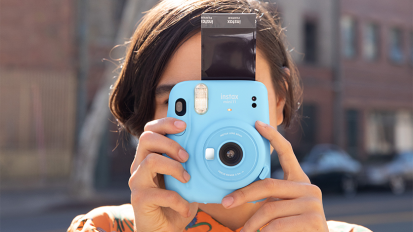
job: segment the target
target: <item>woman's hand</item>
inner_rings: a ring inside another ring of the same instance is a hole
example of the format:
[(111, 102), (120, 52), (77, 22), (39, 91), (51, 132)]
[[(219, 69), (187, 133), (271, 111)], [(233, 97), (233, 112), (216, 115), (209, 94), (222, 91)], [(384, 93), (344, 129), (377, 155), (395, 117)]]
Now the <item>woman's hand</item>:
[[(129, 186), (131, 190), (131, 203), (134, 211), (135, 221), (135, 231), (138, 232), (142, 231), (146, 232), (151, 231), (183, 231), (196, 214), (198, 207), (197, 203), (189, 203), (185, 200), (176, 192), (164, 189), (163, 176), (157, 174), (163, 174), (170, 175), (183, 183), (189, 182), (190, 176), (184, 169), (180, 162), (186, 162), (188, 158), (187, 152), (176, 142), (164, 136), (166, 134), (173, 134), (181, 132), (185, 129), (186, 125), (184, 122), (173, 118), (165, 118), (152, 121), (146, 124), (144, 131), (140, 137), (134, 160), (131, 167), (131, 176), (129, 180)], [(173, 159), (161, 155), (163, 152)]]
[(322, 197), (321, 190), (316, 186), (311, 184), (308, 178), (301, 168), (294, 154), (290, 143), (273, 127), (264, 123), (257, 121), (255, 125), (259, 133), (264, 137), (268, 139), (278, 154), (279, 159), (284, 172), (284, 180), (273, 179), (269, 178), (255, 182), (226, 196), (222, 201), (224, 208), (232, 208), (243, 204), (249, 202), (267, 198), (265, 203), (260, 208), (245, 224), (242, 231), (247, 232), (256, 231), (266, 225), (261, 232), (274, 231), (328, 231), (322, 203)]

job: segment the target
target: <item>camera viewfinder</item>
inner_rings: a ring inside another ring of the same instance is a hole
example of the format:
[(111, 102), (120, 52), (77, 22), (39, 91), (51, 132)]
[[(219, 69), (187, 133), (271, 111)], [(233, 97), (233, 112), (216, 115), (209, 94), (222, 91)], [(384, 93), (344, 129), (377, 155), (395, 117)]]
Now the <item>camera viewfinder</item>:
[(175, 111), (176, 115), (181, 116), (185, 115), (186, 111), (186, 101), (184, 99), (180, 98), (176, 101), (175, 106)]

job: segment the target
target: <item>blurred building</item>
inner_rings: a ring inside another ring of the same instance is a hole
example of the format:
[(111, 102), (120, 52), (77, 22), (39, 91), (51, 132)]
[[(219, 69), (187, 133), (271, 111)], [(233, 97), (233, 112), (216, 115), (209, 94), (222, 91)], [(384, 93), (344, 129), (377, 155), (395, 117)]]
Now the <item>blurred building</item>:
[[(366, 160), (371, 155), (388, 155), (405, 150), (413, 149), (413, 41), (412, 0), (381, 1), (369, 0), (364, 1), (294, 0), (280, 0), (275, 2), (287, 31), (287, 39), (294, 58), (299, 67), (304, 87), (304, 98), (301, 124), (286, 131), (286, 135), (292, 143), (299, 157), (303, 157), (315, 143), (337, 143), (359, 160)], [(336, 104), (341, 105), (341, 110), (334, 109)]]
[(0, 103), (1, 107), (0, 122), (0, 167), (2, 187), (11, 184), (28, 184), (49, 178), (59, 178), (68, 174), (70, 170), (70, 162), (73, 150), (76, 104), (76, 63), (74, 58), (76, 53), (74, 41), (75, 31), (75, 25), (72, 19), (75, 12), (72, 2), (67, 0), (57, 2), (51, 1), (32, 1), (24, 2), (9, 0), (3, 0), (0, 6), (0, 26), (1, 30), (0, 43)]
[[(122, 11), (124, 1), (106, 0), (95, 0), (83, 1), (87, 9), (87, 23), (79, 22), (79, 2), (67, 0), (59, 1), (24, 1), (2, 0), (0, 4), (0, 105), (1, 109), (0, 120), (0, 180), (2, 189), (21, 187), (35, 187), (68, 180), (74, 155), (74, 148), (76, 137), (76, 114), (79, 110), (77, 105), (79, 68), (79, 47), (80, 43), (86, 44), (87, 83), (87, 94), (83, 99), (87, 108), (100, 83), (105, 64), (101, 58), (108, 58), (110, 49), (114, 46), (113, 41)], [(86, 27), (86, 32), (80, 40), (79, 35), (82, 27)]]
[(333, 143), (332, 131), (333, 121), (333, 72), (332, 68), (334, 64), (334, 42), (331, 37), (334, 37), (334, 23), (332, 11), (333, 5), (332, 1), (324, 0), (295, 0), (291, 1), (283, 0), (281, 1), (272, 1), (271, 3), (275, 9), (279, 12), (286, 35), (286, 42), (291, 55), (298, 66), (304, 88), (303, 101), (299, 110), (302, 114), (301, 125), (294, 124), (284, 132), (286, 136), (292, 144), (295, 152), (299, 159), (305, 155), (316, 143)]
[[(304, 100), (301, 104), (302, 116), (301, 125), (296, 124), (284, 132), (286, 137), (290, 140), (298, 157), (303, 157), (316, 143), (337, 143), (359, 160), (365, 160), (371, 155), (380, 154), (385, 155), (402, 150), (413, 149), (413, 23), (411, 19), (412, 0), (367, 0), (363, 1), (347, 0), (270, 0), (271, 7), (279, 11), (287, 34), (288, 47), (300, 71), (304, 88)], [(115, 45), (114, 41), (127, 0), (27, 1), (1, 0), (0, 5), (0, 113), (0, 173), (1, 189), (37, 186), (68, 180), (75, 151), (75, 146), (80, 112), (87, 112), (94, 95), (101, 85), (103, 73), (107, 67), (115, 69), (117, 65), (101, 59), (110, 59), (110, 51)], [(134, 148), (126, 143), (123, 136), (110, 132), (118, 129), (108, 118), (108, 131), (102, 138), (95, 176), (97, 186), (107, 186), (114, 183), (126, 186)], [(155, 4), (157, 0), (147, 0), (139, 6), (146, 10)], [(79, 82), (84, 77), (86, 89), (85, 95), (79, 94)]]

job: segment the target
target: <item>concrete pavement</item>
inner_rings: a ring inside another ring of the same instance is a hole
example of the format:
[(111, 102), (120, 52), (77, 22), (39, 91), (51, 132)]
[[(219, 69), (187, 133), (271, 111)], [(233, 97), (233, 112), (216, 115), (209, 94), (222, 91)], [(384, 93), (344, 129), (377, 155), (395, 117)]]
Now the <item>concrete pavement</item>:
[(130, 197), (130, 193), (129, 189), (113, 189), (96, 191), (96, 195), (91, 199), (86, 200), (82, 199), (77, 199), (70, 195), (69, 191), (63, 187), (59, 189), (47, 189), (27, 191), (4, 191), (0, 193), (0, 217), (7, 216), (29, 214), (50, 210), (57, 208), (73, 208), (81, 206), (92, 206), (104, 204), (115, 204), (121, 202), (129, 202)]
[[(96, 207), (106, 205), (117, 205), (129, 202), (129, 192), (127, 188), (122, 190), (113, 190), (99, 191), (98, 195), (92, 200), (87, 201), (75, 200), (68, 195), (65, 190), (57, 190), (26, 192), (12, 192), (2, 193), (0, 197), (1, 208), (0, 209), (0, 232), (20, 232), (24, 231), (39, 232), (50, 232), (65, 231), (73, 218), (77, 215), (86, 213)], [(363, 225), (371, 229), (375, 232), (413, 232), (413, 192), (410, 190), (401, 196), (396, 196), (387, 191), (365, 191), (358, 194), (353, 198), (345, 198), (341, 195), (337, 194), (325, 194), (323, 198), (324, 208), (327, 220), (336, 220)]]
[(344, 198), (339, 195), (330, 195), (324, 196), (323, 200), (325, 213), (327, 220), (333, 220), (342, 221), (362, 225), (376, 232), (413, 232), (413, 194), (411, 189), (402, 195), (397, 196), (388, 191), (365, 191), (358, 194), (353, 198)]

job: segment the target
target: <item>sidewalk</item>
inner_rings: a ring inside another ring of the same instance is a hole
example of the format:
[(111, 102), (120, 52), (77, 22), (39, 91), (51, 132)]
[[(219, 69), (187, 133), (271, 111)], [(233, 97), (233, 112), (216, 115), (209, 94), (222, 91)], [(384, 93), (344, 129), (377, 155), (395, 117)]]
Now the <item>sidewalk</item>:
[(117, 205), (130, 202), (130, 193), (129, 189), (109, 189), (96, 191), (96, 195), (93, 199), (87, 200), (82, 200), (76, 199), (69, 195), (67, 189), (43, 189), (41, 190), (19, 191), (6, 191), (0, 192), (0, 217), (26, 216), (34, 215), (43, 212), (48, 212), (58, 210), (64, 210), (78, 208), (89, 208), (107, 205)]

